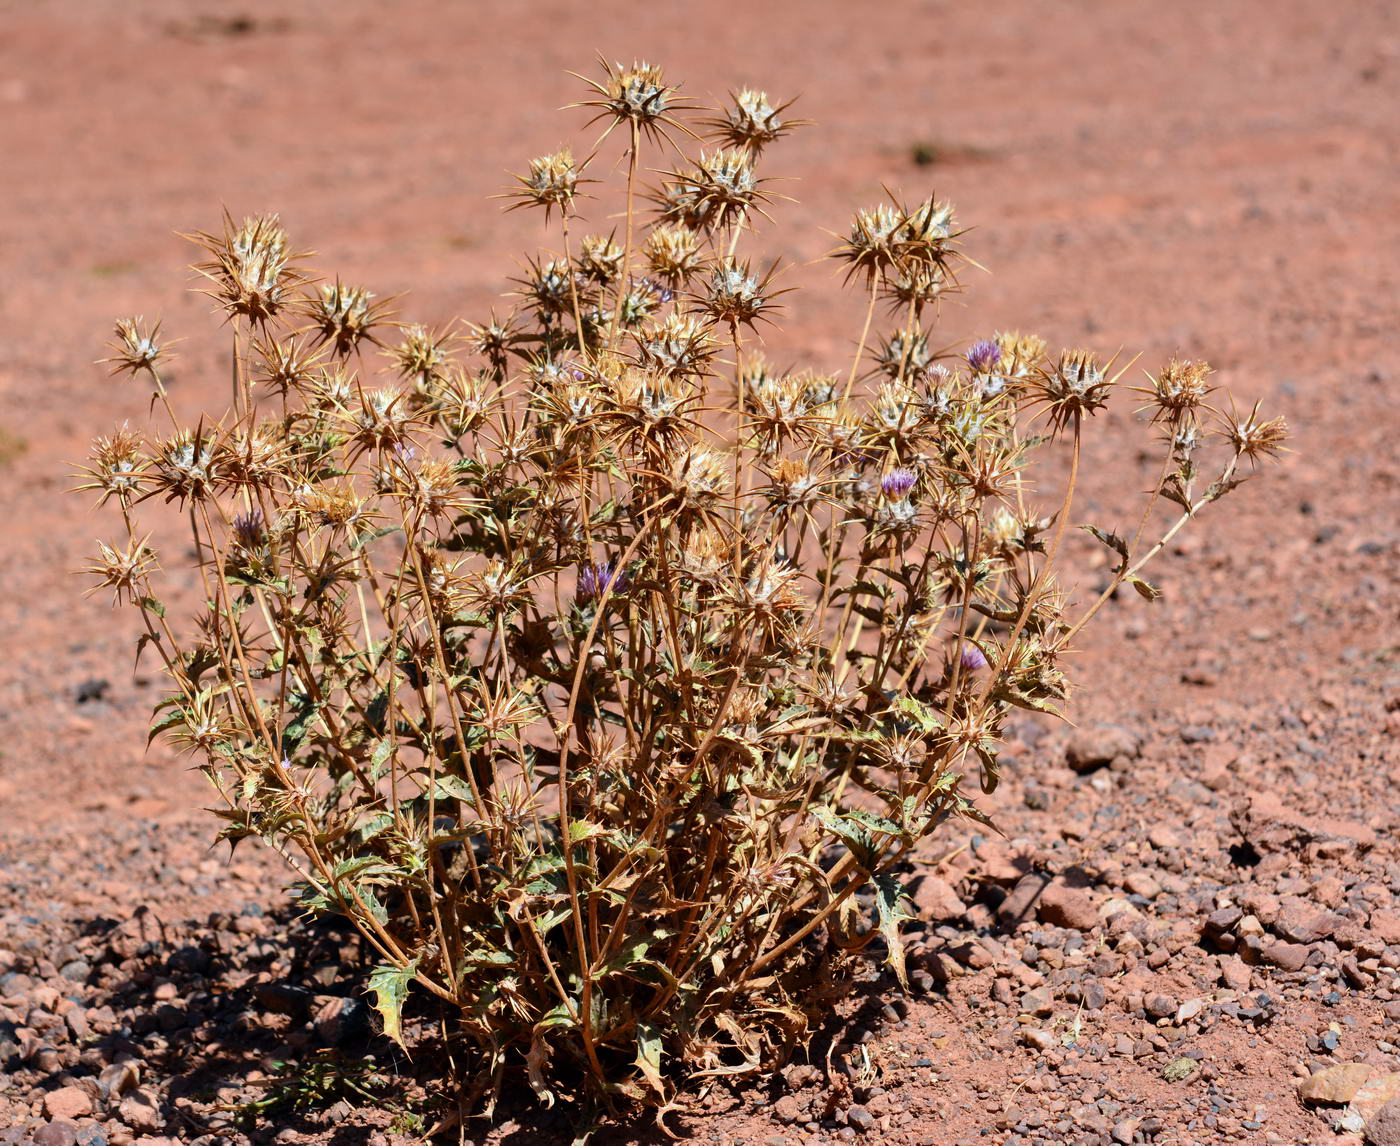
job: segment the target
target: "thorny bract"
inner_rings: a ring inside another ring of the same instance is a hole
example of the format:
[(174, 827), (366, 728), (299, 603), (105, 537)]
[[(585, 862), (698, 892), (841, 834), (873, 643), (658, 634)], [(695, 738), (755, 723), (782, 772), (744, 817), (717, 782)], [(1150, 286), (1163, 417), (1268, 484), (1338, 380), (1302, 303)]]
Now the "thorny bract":
[[(1050, 355), (1039, 337), (1001, 332), (951, 356), (930, 337), (942, 297), (962, 287), (963, 232), (949, 203), (890, 199), (858, 212), (831, 255), (862, 299), (851, 362), (779, 369), (757, 352), (758, 335), (778, 315), (779, 274), (739, 252), (772, 205), (763, 152), (799, 123), (761, 92), (736, 92), (729, 107), (702, 121), (654, 66), (607, 66), (583, 104), (605, 127), (587, 159), (566, 150), (535, 160), (508, 195), (556, 228), (557, 248), (524, 261), (510, 305), (460, 329), (401, 325), (369, 290), (308, 272), (274, 216), (196, 235), (207, 292), (232, 329), (232, 407), (221, 417), (182, 423), (161, 380), (168, 348), (159, 327), (137, 318), (118, 324), (113, 367), (150, 383), (163, 430), (119, 430), (97, 441), (84, 485), (121, 512), (123, 538), (103, 545), (90, 573), (138, 613), (174, 684), (154, 727), (191, 751), (221, 796), (224, 840), (263, 839), (301, 875), (305, 908), (352, 919), (381, 960), (369, 981), (388, 1036), (403, 1042), (402, 1009), (410, 990), (434, 995), (449, 1009), (460, 1080), (489, 1109), (507, 1071), (521, 1069), (541, 1101), (667, 1104), (683, 1081), (768, 1069), (799, 1041), (855, 951), (877, 941), (902, 980), (900, 863), (949, 817), (980, 815), (963, 789), (969, 770), (991, 791), (1004, 724), (1015, 708), (1055, 714), (1068, 695), (1063, 656), (1078, 630), (1124, 582), (1153, 599), (1142, 569), (1183, 526), (1282, 447), (1283, 421), (1212, 407), (1209, 367), (1173, 360), (1138, 388), (1162, 461), (1133, 530), (1088, 529), (1108, 550), (1111, 574), (1097, 598), (1072, 602), (1063, 572), (1083, 435), (1122, 390), (1125, 367), (1081, 347)], [(182, 626), (158, 597), (158, 558), (140, 521), (162, 501), (188, 518), (204, 602)], [(620, 230), (578, 234), (585, 191), (619, 151)], [(641, 156), (658, 150), (659, 183), (643, 189)]]

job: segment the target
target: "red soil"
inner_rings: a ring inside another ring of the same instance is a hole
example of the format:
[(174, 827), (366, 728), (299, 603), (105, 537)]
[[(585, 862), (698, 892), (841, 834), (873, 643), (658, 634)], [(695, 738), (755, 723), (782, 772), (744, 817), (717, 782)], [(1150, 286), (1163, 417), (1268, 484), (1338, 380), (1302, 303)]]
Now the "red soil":
[[(754, 3), (282, 4), (93, 3), (10, 9), (0, 50), (5, 178), (0, 179), (0, 471), (6, 508), (0, 591), (0, 1071), (8, 1021), (55, 1047), (0, 1072), (0, 1125), (50, 1136), (62, 1089), (102, 1070), (101, 1036), (165, 976), (185, 991), (237, 991), (250, 972), (174, 966), (89, 924), (150, 909), (179, 941), (199, 943), (208, 914), (278, 902), (276, 869), (258, 857), (205, 854), (204, 782), (163, 746), (143, 751), (155, 673), (130, 671), (134, 628), (72, 578), (108, 525), (65, 488), (92, 435), (144, 412), (144, 395), (95, 365), (113, 317), (160, 313), (182, 344), (174, 394), (185, 413), (222, 402), (224, 380), (205, 300), (183, 289), (191, 250), (172, 232), (217, 225), (219, 212), (276, 211), (324, 265), (385, 295), (413, 290), (403, 309), (422, 322), (484, 314), (539, 224), (487, 201), (528, 158), (576, 135), (585, 116), (551, 110), (577, 98), (593, 52), (654, 59), (702, 99), (748, 83), (800, 101), (815, 124), (776, 149), (771, 167), (795, 178), (776, 238), (755, 245), (798, 266), (782, 352), (834, 364), (854, 342), (859, 307), (813, 259), (883, 184), (950, 197), (973, 230), (967, 250), (990, 270), (943, 319), (948, 343), (1013, 326), (1068, 345), (1209, 357), (1232, 390), (1290, 418), (1296, 454), (1213, 509), (1156, 570), (1164, 601), (1116, 600), (1085, 639), (1075, 719), (1128, 725), (1143, 753), (1086, 777), (1064, 767), (1065, 732), (1016, 746), (1008, 783), (989, 804), (1012, 843), (963, 850), (940, 869), (960, 900), (926, 934), (928, 989), (835, 1056), (864, 1072), (851, 1084), (714, 1093), (684, 1125), (714, 1142), (985, 1141), (1329, 1142), (1338, 1109), (1301, 1105), (1295, 1084), (1319, 1063), (1368, 1062), (1376, 1075), (1400, 1070), (1397, 820), (1400, 716), (1400, 464), (1396, 435), (1400, 14), (1391, 4), (1209, 3)], [(74, 1127), (112, 1142), (197, 1139), (210, 1111), (180, 1094), (208, 1032), (155, 1023), (136, 1036), (158, 1119), (147, 1127), (102, 1093)], [(1094, 904), (1128, 896), (1133, 911), (1080, 936), (1033, 903), (1021, 926), (996, 928), (993, 907), (1028, 869), (1081, 872)], [(1127, 405), (1096, 430), (1081, 513), (1105, 523), (1152, 475), (1126, 443)], [(352, 1110), (339, 1127), (299, 1120), (278, 1141), (357, 1141), (350, 1128), (379, 1116)], [(1264, 936), (1206, 931), (1205, 917), (1232, 903), (1260, 921)], [(58, 973), (76, 957), (93, 965), (83, 985)], [(1182, 1082), (1162, 1075), (1182, 1055), (1199, 1064)], [(88, 1015), (89, 1040), (60, 1017), (76, 1008)], [(134, 971), (120, 990), (102, 959)], [(1339, 919), (1312, 936), (1301, 916)], [(537, 1126), (507, 1140), (554, 1140)], [(275, 980), (276, 957), (251, 979)]]

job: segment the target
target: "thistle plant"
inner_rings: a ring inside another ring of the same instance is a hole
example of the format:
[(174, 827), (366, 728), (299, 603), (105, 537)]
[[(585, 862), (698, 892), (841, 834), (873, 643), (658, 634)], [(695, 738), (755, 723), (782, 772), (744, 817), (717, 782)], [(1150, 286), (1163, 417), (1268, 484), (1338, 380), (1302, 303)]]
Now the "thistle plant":
[[(781, 311), (781, 271), (742, 251), (770, 207), (765, 151), (797, 126), (786, 103), (747, 89), (705, 119), (654, 66), (606, 66), (582, 104), (603, 126), (586, 160), (565, 149), (533, 161), (508, 194), (512, 207), (536, 207), (558, 246), (526, 260), (501, 310), (455, 329), (403, 324), (366, 288), (316, 277), (270, 215), (197, 235), (208, 294), (231, 331), (231, 408), (188, 425), (177, 417), (162, 377), (170, 343), (140, 318), (118, 323), (113, 366), (152, 387), (152, 426), (98, 439), (83, 483), (122, 518), (88, 572), (137, 614), (171, 681), (152, 730), (187, 748), (218, 794), (223, 841), (263, 840), (297, 872), (304, 908), (351, 919), (380, 960), (369, 979), (387, 1036), (403, 1041), (403, 1004), (413, 993), (442, 1005), (460, 1085), (489, 1110), (507, 1076), (521, 1076), (543, 1102), (667, 1105), (687, 1080), (771, 1069), (804, 1035), (863, 948), (877, 950), (903, 981), (901, 865), (951, 817), (983, 818), (973, 798), (998, 784), (998, 745), (1015, 710), (1059, 714), (1070, 690), (1064, 662), (1078, 632), (1124, 584), (1156, 598), (1142, 570), (1174, 535), (1283, 446), (1284, 423), (1213, 406), (1208, 365), (1173, 360), (1137, 388), (1161, 464), (1130, 531), (1084, 526), (1112, 557), (1106, 586), (1085, 601), (1065, 588), (1082, 441), (1107, 403), (1125, 399), (1127, 364), (1078, 347), (1053, 356), (1036, 336), (1001, 332), (944, 352), (933, 337), (942, 296), (960, 290), (971, 262), (951, 204), (891, 198), (858, 212), (830, 255), (860, 295), (851, 360), (778, 369), (760, 354), (760, 339)], [(202, 602), (182, 621), (165, 605), (147, 519), (174, 510), (191, 530)], [(579, 235), (593, 170), (619, 171), (620, 231)], [(645, 188), (643, 157), (664, 173)]]

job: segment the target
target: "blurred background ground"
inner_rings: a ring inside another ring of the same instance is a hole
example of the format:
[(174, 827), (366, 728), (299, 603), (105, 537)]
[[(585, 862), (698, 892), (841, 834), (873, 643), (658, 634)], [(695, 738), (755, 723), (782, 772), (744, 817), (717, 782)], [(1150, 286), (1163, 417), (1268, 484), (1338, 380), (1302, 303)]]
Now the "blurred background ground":
[[(1386, 3), (1010, 3), (729, 3), (291, 4), (74, 1), (0, 6), (0, 505), (0, 953), (0, 1050), (15, 1045), (0, 1092), (19, 1134), (56, 1122), (43, 1097), (100, 1075), (103, 1039), (121, 1038), (143, 1053), (155, 1121), (120, 1117), (123, 1095), (101, 1090), (71, 1125), (110, 1141), (207, 1133), (199, 1115), (176, 1112), (182, 1047), (208, 1041), (222, 995), (278, 979), (278, 960), (169, 966), (171, 947), (127, 953), (109, 934), (147, 908), (197, 948), (215, 912), (228, 932), (279, 902), (279, 876), (263, 860), (204, 851), (204, 781), (163, 747), (141, 748), (158, 681), (131, 668), (132, 628), (72, 578), (108, 525), (67, 488), (93, 434), (144, 414), (145, 397), (95, 364), (115, 316), (159, 315), (182, 343), (173, 392), (188, 414), (223, 398), (222, 343), (185, 268), (192, 251), (174, 232), (217, 227), (220, 214), (275, 210), (319, 266), (403, 300), (404, 317), (431, 323), (484, 316), (522, 255), (544, 240), (535, 217), (489, 200), (531, 156), (580, 137), (584, 113), (564, 112), (597, 54), (657, 61), (703, 103), (748, 84), (788, 98), (815, 124), (776, 148), (768, 165), (794, 199), (753, 248), (790, 263), (791, 307), (771, 354), (792, 364), (838, 364), (858, 335), (859, 305), (816, 258), (883, 185), (957, 202), (980, 273), (942, 322), (950, 345), (1006, 328), (1038, 331), (1055, 344), (1208, 357), (1234, 391), (1290, 418), (1296, 454), (1224, 503), (1158, 569), (1164, 602), (1116, 601), (1084, 643), (1078, 721), (1127, 727), (1137, 755), (1083, 776), (1066, 767), (1067, 734), (1025, 731), (996, 809), (1010, 843), (976, 845), (940, 869), (957, 905), (924, 903), (931, 988), (871, 1035), (889, 1075), (818, 1109), (800, 1083), (748, 1098), (717, 1097), (691, 1130), (720, 1140), (1051, 1141), (1328, 1141), (1344, 1109), (1303, 1106), (1294, 1085), (1321, 1062), (1366, 1062), (1377, 1079), (1393, 1074), (1396, 867), (1400, 505), (1396, 426), (1400, 11)], [(1090, 450), (1084, 514), (1109, 525), (1126, 492), (1150, 483), (1149, 462), (1127, 446), (1125, 402)], [(1000, 913), (1026, 873), (1082, 871), (1102, 927)], [(123, 1027), (121, 1010), (165, 984), (212, 1001), (169, 1029)], [(1288, 922), (1294, 899), (1338, 920), (1315, 935)], [(1102, 907), (1121, 898), (1138, 914), (1115, 935)], [(1271, 793), (1301, 827), (1268, 835)], [(1296, 968), (1263, 959), (1266, 945), (1305, 947)], [(295, 1131), (311, 1142), (353, 1133), (344, 1121)], [(1175, 1083), (1162, 1070), (1194, 1051), (1203, 1067)], [(1193, 1015), (1147, 1006), (1156, 997), (1203, 1004)], [(80, 1034), (64, 1014), (113, 1008)], [(1245, 908), (1223, 933), (1205, 920), (1239, 903)], [(1256, 987), (1270, 996), (1274, 1018), (1227, 1013), (1257, 1008)], [(1104, 984), (1104, 1002), (1085, 1003), (1085, 980)], [(248, 1024), (274, 1010), (250, 995)], [(1251, 954), (1245, 915), (1265, 928)], [(293, 1007), (292, 1033), (316, 1027)], [(1022, 1028), (1057, 1032), (1043, 1047)]]

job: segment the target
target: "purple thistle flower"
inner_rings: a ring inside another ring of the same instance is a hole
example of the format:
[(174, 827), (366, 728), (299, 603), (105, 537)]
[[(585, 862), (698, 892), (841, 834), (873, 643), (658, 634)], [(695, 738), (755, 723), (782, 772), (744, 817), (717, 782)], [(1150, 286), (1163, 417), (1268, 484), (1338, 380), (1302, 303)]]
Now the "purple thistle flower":
[(1001, 348), (995, 343), (986, 339), (977, 341), (968, 351), (966, 357), (969, 365), (973, 371), (980, 374), (990, 372), (999, 362), (1001, 358)]
[(916, 483), (916, 475), (909, 469), (900, 468), (892, 471), (885, 475), (881, 481), (881, 491), (886, 498), (893, 501), (901, 501), (906, 498)]
[(614, 593), (624, 592), (627, 587), (629, 579), (625, 569), (618, 570), (611, 560), (597, 563), (591, 563), (581, 566), (577, 577), (576, 601), (581, 604), (598, 599), (610, 590)]
[(978, 647), (970, 643), (964, 643), (960, 655), (960, 663), (963, 670), (967, 672), (974, 672), (988, 666), (988, 662), (985, 656)]
[(260, 509), (252, 509), (249, 513), (235, 516), (230, 523), (235, 542), (244, 549), (250, 549), (261, 543), (265, 537), (265, 517)]

